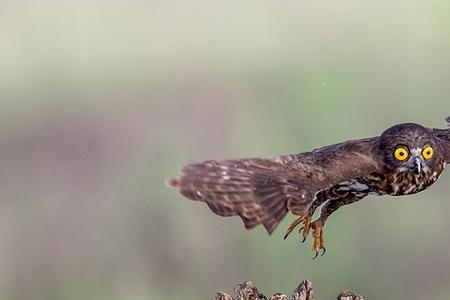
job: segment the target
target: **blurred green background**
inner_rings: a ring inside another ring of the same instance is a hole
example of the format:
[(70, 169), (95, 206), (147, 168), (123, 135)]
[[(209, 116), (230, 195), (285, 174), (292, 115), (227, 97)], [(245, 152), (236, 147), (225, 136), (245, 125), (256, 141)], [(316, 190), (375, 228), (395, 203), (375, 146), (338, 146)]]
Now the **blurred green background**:
[(392, 124), (411, 121), (444, 128), (443, 118), (450, 114), (450, 2), (437, 0), (365, 1), (236, 1), (58, 1), (46, 0), (38, 1), (0, 1), (0, 299), (128, 299), (211, 299), (218, 289), (230, 291), (236, 283), (251, 279), (267, 294), (279, 291), (290, 292), (303, 278), (312, 280), (319, 299), (325, 299), (349, 287), (371, 299), (449, 299), (450, 293), (449, 177), (447, 173), (427, 192), (403, 198), (370, 198), (333, 214), (325, 231), (327, 255), (313, 262), (309, 245), (300, 245), (298, 235), (283, 241), (284, 230), (294, 218), (290, 215), (270, 238), (262, 227), (246, 232), (238, 218), (221, 218), (212, 214), (205, 205), (188, 201), (164, 186), (164, 179), (176, 175), (181, 164), (197, 160), (295, 153), (348, 139), (377, 135)]

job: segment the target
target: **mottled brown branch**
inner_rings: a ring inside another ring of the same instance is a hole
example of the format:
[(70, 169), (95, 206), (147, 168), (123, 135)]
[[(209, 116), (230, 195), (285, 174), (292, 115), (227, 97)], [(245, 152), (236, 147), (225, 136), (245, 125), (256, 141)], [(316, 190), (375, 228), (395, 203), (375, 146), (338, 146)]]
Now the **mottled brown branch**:
[[(250, 280), (245, 282), (237, 285), (235, 289), (236, 298), (233, 297), (221, 291), (215, 294), (215, 300), (288, 300), (288, 296), (284, 294), (277, 293), (270, 297), (269, 299), (258, 291), (258, 290)], [(311, 282), (307, 280), (301, 282), (297, 288), (293, 291), (291, 299), (294, 300), (314, 300), (314, 294)], [(365, 298), (357, 294), (353, 293), (349, 291), (345, 291), (337, 296), (337, 300), (365, 300)]]
[(350, 291), (346, 291), (338, 295), (337, 299), (340, 300), (365, 300), (365, 298), (360, 295), (354, 293)]
[(314, 293), (312, 287), (312, 283), (307, 280), (302, 281), (299, 285), (294, 291), (292, 295), (292, 299), (295, 300), (314, 300)]

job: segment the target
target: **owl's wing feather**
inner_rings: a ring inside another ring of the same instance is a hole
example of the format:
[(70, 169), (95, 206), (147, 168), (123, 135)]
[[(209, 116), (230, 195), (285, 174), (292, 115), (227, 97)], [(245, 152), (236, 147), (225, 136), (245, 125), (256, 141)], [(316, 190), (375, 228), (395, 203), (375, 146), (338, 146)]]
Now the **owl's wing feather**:
[(295, 169), (307, 175), (311, 184), (318, 190), (322, 190), (348, 180), (356, 178), (370, 174), (380, 170), (380, 165), (382, 159), (376, 149), (375, 145), (377, 137), (363, 139), (353, 140), (321, 148), (314, 150), (314, 151), (298, 155), (292, 157), (291, 162), (287, 161), (288, 165), (293, 165)]
[(444, 149), (445, 153), (445, 159), (447, 164), (449, 164), (450, 162), (450, 116), (445, 119), (448, 129), (435, 129), (437, 128), (432, 129), (434, 135), (441, 143)]
[(441, 144), (443, 147), (445, 152), (444, 154), (446, 163), (449, 164), (450, 162), (450, 130), (434, 129), (433, 131), (436, 137), (441, 143)]
[(252, 228), (262, 223), (270, 234), (289, 211), (287, 205), (290, 198), (303, 199), (297, 205), (305, 208), (312, 198), (308, 193), (307, 186), (300, 186), (284, 164), (269, 159), (257, 158), (246, 159), (217, 161), (206, 161), (187, 165), (182, 168), (180, 178), (169, 181), (170, 185), (178, 187), (180, 193), (189, 199), (206, 202), (212, 211), (221, 216), (228, 216), (239, 215), (247, 228)]
[(168, 185), (177, 187), (183, 196), (193, 200), (206, 202), (212, 211), (221, 216), (228, 216), (239, 215), (243, 221), (246, 228), (252, 228), (262, 223), (269, 233), (273, 232), (289, 210), (294, 211), (304, 211), (313, 200), (315, 193), (319, 191), (344, 181), (366, 175), (376, 171), (378, 164), (372, 152), (375, 138), (362, 140), (350, 141), (322, 148), (310, 152), (292, 155), (284, 155), (267, 159), (261, 158), (215, 161), (213, 160), (189, 164), (183, 167), (179, 178), (169, 180)]

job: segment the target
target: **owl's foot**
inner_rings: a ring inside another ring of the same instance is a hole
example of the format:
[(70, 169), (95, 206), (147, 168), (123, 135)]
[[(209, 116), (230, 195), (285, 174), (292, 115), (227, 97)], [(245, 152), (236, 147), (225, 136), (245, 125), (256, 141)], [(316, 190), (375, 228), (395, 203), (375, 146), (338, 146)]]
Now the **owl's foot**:
[(302, 242), (304, 242), (306, 239), (309, 233), (311, 221), (312, 216), (307, 212), (293, 212), (294, 215), (298, 215), (300, 217), (292, 223), (287, 230), (286, 235), (285, 233), (284, 239), (286, 239), (295, 228), (296, 227), (301, 223), (304, 225), (299, 231), (303, 238)]
[(315, 251), (315, 256), (312, 258), (315, 259), (318, 257), (320, 250), (322, 250), (321, 256), (325, 255), (326, 249), (324, 245), (323, 232), (323, 224), (321, 220), (320, 219), (311, 223), (310, 226), (313, 229), (312, 236), (314, 240), (311, 249), (313, 251)]
[(303, 236), (302, 244), (306, 239), (312, 229), (312, 236), (314, 240), (311, 248), (315, 253), (314, 260), (319, 256), (320, 250), (322, 251), (321, 256), (325, 255), (326, 249), (324, 245), (323, 232), (323, 222), (319, 219), (311, 223), (312, 216), (307, 212), (293, 212), (293, 214), (300, 217), (294, 221), (289, 227), (284, 237), (285, 240), (295, 228), (302, 222), (304, 226), (298, 231)]

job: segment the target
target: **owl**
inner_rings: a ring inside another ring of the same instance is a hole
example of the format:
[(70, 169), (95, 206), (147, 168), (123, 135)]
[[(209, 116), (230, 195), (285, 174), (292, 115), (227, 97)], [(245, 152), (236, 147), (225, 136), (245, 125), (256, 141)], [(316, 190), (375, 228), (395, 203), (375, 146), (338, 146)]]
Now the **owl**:
[[(363, 139), (351, 140), (302, 153), (265, 158), (232, 159), (219, 161), (211, 160), (188, 164), (182, 167), (178, 178), (167, 180), (167, 186), (176, 187), (183, 196), (189, 199), (206, 203), (215, 214), (226, 217), (238, 215), (248, 230), (261, 223), (270, 235), (289, 212), (298, 217), (287, 229), (285, 238), (301, 223), (300, 233), (303, 243), (310, 234), (312, 238), (312, 249), (317, 257), (319, 253), (324, 254), (326, 250), (324, 243), (324, 227), (328, 217), (340, 207), (354, 203), (370, 195), (379, 196), (389, 195), (394, 196), (409, 195), (423, 191), (435, 183), (450, 160), (450, 117), (446, 118), (447, 129), (428, 128), (415, 123), (398, 124), (387, 129), (379, 136)], [(321, 206), (318, 220), (312, 220), (314, 213)]]

